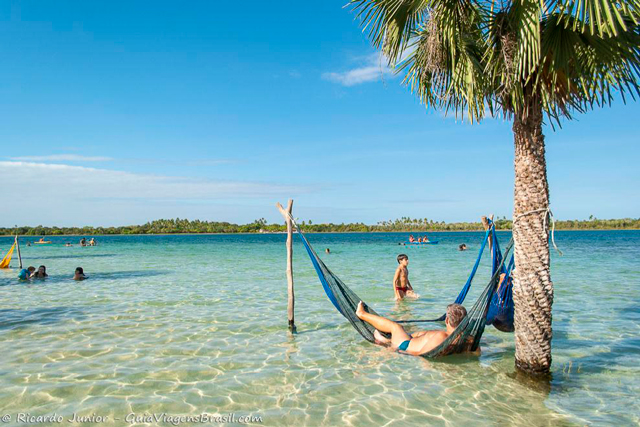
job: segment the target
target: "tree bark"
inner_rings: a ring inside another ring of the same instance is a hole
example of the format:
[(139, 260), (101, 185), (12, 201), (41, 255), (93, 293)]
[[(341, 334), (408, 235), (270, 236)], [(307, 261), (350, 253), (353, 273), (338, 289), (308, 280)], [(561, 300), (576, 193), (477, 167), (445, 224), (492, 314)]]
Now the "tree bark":
[(516, 367), (531, 374), (546, 374), (550, 372), (551, 358), (553, 286), (550, 275), (549, 238), (548, 220), (549, 195), (546, 168), (544, 136), (542, 132), (542, 108), (538, 99), (529, 99), (528, 108), (515, 114), (513, 126), (515, 153), (514, 219), (513, 228), (515, 263), (513, 296), (515, 307), (514, 326), (515, 324)]

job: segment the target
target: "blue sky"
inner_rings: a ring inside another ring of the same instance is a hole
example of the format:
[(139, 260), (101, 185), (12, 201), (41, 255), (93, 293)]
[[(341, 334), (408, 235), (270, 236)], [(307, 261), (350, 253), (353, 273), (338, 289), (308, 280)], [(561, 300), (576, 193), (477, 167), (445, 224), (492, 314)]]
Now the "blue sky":
[[(274, 202), (295, 198), (295, 216), (317, 222), (374, 222), (405, 216), (451, 221), (474, 220), (487, 213), (510, 217), (513, 204), (513, 146), (510, 123), (492, 118), (474, 126), (425, 108), (383, 67), (343, 1), (325, 0), (298, 2), (152, 1), (8, 1), (0, 3), (0, 177), (5, 184), (3, 213), (0, 225), (123, 225), (170, 217), (248, 222), (260, 217), (280, 222)], [(545, 128), (552, 209), (557, 218), (640, 217), (640, 150), (638, 126), (640, 103), (617, 104), (579, 117), (556, 131)]]

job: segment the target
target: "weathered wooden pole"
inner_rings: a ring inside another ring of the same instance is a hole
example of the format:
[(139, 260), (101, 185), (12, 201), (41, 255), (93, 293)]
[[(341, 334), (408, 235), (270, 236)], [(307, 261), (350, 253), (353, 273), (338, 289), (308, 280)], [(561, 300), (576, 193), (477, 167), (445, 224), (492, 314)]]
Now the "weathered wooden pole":
[[(490, 228), (489, 223), (486, 216), (482, 216), (481, 219), (483, 226), (486, 232)], [(491, 233), (489, 236), (488, 244), (489, 242), (489, 252), (491, 252), (492, 251), (493, 237)], [(494, 215), (492, 214), (489, 219), (493, 222)]]
[(286, 242), (287, 256), (287, 261), (286, 274), (288, 286), (288, 321), (289, 331), (292, 333), (296, 333), (296, 329), (294, 319), (295, 298), (294, 293), (293, 268), (293, 254), (292, 241), (293, 225), (291, 220), (292, 212), (293, 200), (289, 199), (286, 211), (279, 202), (276, 206), (283, 216), (287, 227), (287, 238)]
[(18, 235), (16, 233), (15, 241), (17, 246), (17, 250), (19, 259), (19, 268), (22, 269), (23, 267), (22, 261), (20, 248)]

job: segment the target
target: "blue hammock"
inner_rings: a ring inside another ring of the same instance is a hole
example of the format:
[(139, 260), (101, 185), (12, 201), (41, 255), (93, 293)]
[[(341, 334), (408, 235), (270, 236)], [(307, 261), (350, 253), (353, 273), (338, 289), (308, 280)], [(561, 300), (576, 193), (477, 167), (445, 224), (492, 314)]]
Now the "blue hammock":
[(492, 299), (487, 315), (487, 324), (491, 324), (497, 329), (504, 332), (514, 332), (514, 313), (513, 290), (513, 280), (512, 275), (514, 264), (514, 256), (512, 255), (509, 262), (506, 267), (502, 261), (503, 256), (499, 245), (494, 227), (491, 227), (493, 243), (492, 250), (492, 274), (499, 270), (500, 274), (505, 274), (505, 278), (496, 291)]
[(477, 260), (465, 285), (454, 302), (462, 304), (469, 290), (481, 259), (486, 245), (490, 236), (492, 240), (492, 276), (499, 270), (499, 274), (505, 274), (505, 278), (496, 291), (492, 298), (487, 315), (487, 324), (491, 325), (504, 332), (513, 332), (514, 328), (514, 305), (512, 295), (513, 286), (511, 274), (514, 266), (514, 259), (513, 254), (506, 268), (503, 261), (503, 257), (497, 237), (494, 225), (490, 220), (489, 223), (490, 227), (486, 233)]

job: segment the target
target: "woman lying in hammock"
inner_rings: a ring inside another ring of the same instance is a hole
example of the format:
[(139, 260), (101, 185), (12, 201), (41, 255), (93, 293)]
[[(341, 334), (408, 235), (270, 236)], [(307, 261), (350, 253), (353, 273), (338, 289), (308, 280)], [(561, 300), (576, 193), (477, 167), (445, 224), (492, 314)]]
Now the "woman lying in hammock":
[[(355, 314), (362, 320), (372, 325), (376, 329), (374, 336), (378, 344), (386, 346), (390, 346), (404, 353), (417, 356), (424, 354), (434, 349), (445, 341), (467, 315), (466, 309), (460, 304), (451, 304), (447, 306), (445, 325), (446, 323), (446, 330), (433, 330), (416, 332), (410, 335), (404, 329), (401, 325), (391, 320), (367, 312), (362, 301), (360, 301)], [(385, 337), (379, 332), (391, 333), (391, 339)], [(472, 338), (469, 343), (472, 344), (473, 340)]]

